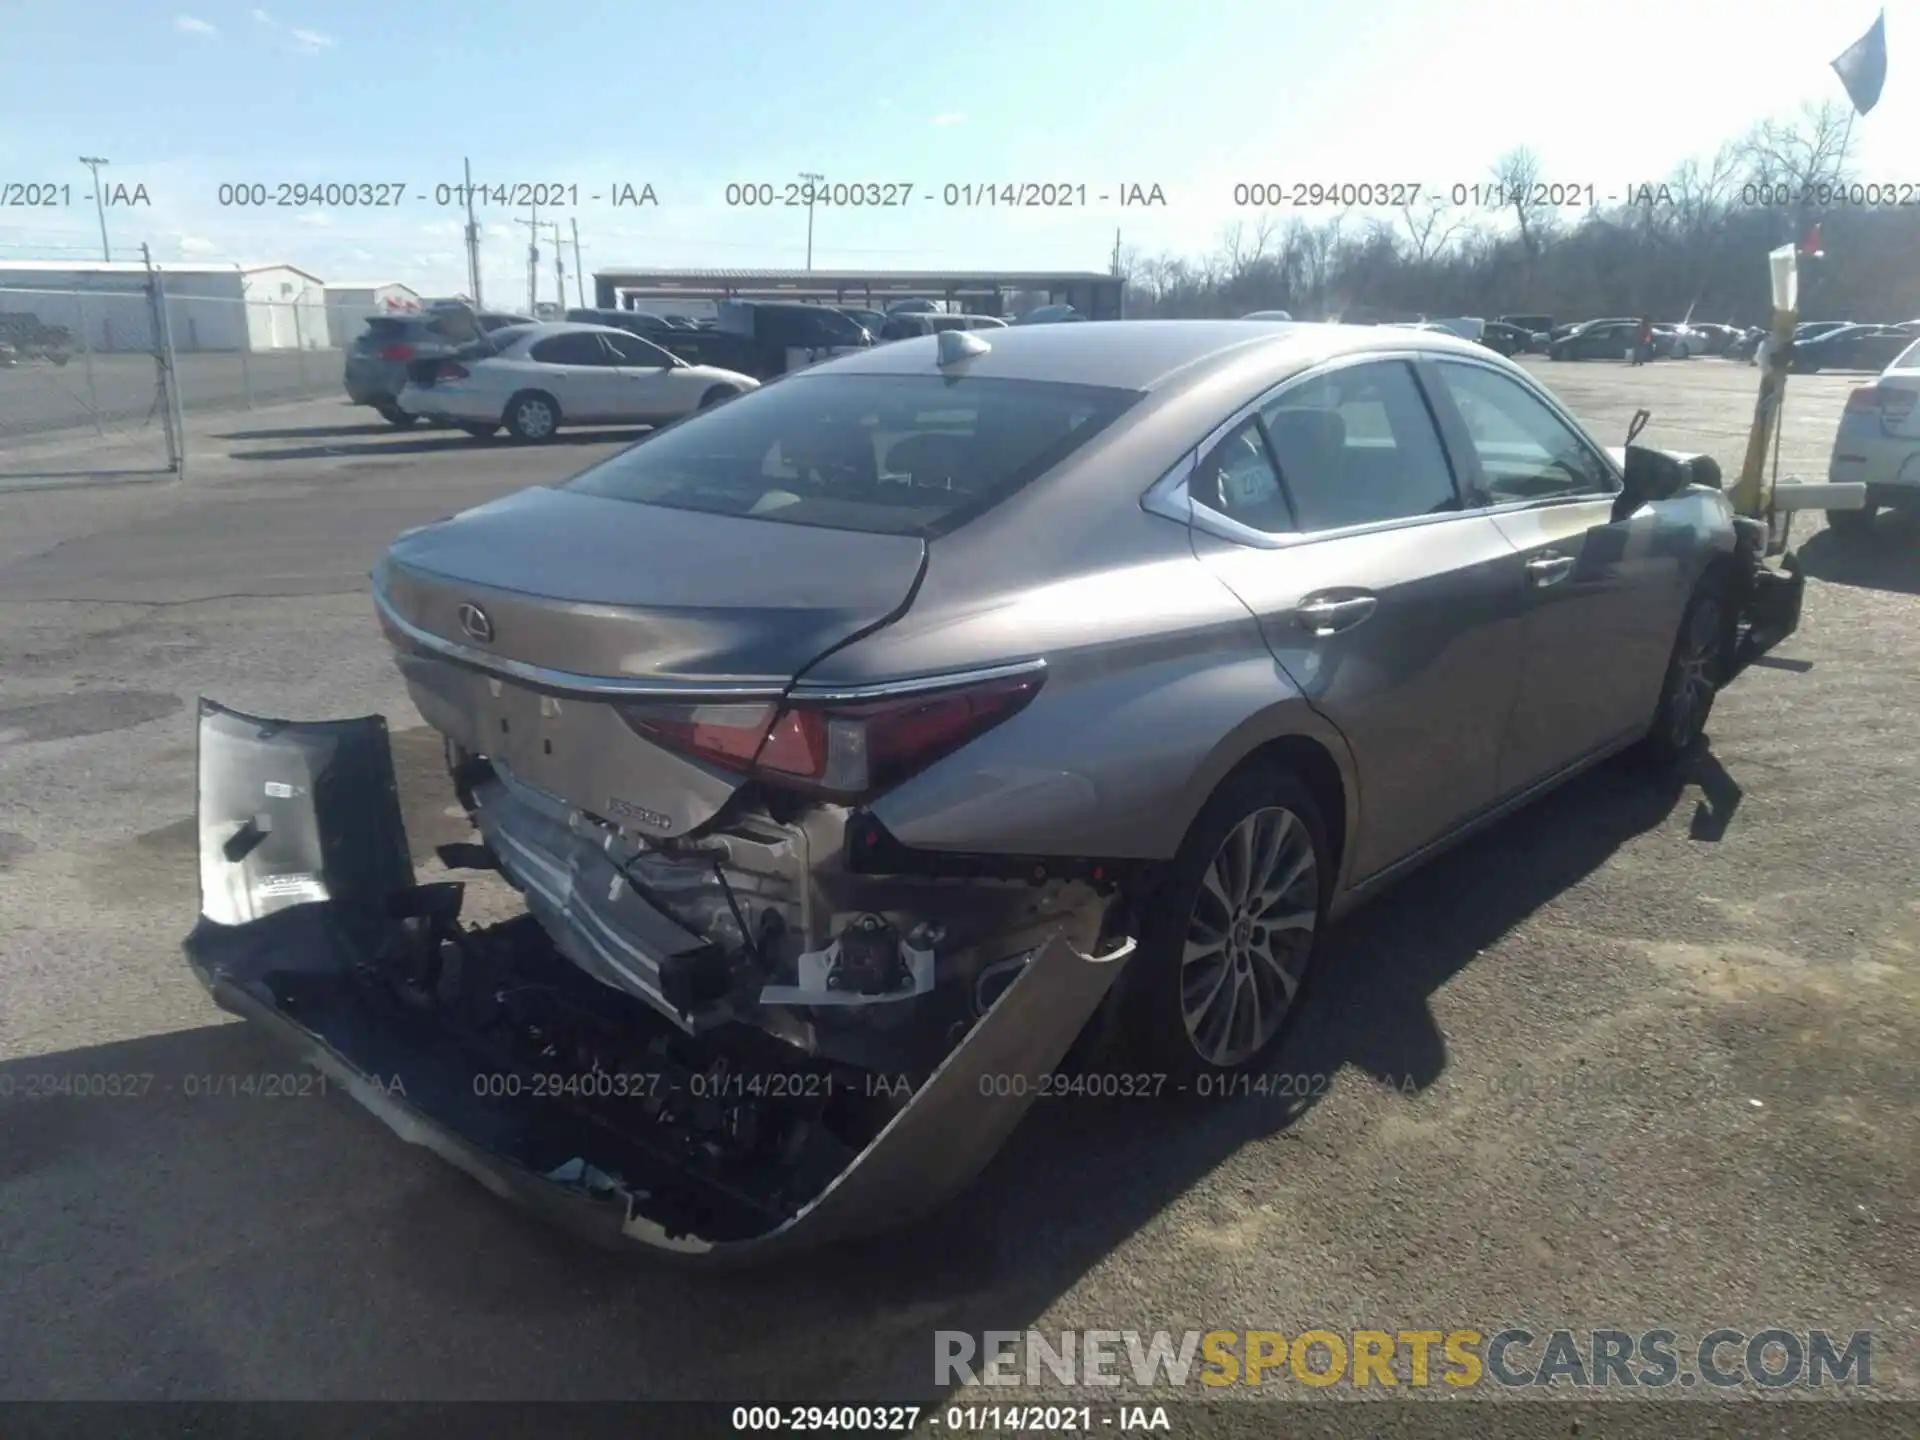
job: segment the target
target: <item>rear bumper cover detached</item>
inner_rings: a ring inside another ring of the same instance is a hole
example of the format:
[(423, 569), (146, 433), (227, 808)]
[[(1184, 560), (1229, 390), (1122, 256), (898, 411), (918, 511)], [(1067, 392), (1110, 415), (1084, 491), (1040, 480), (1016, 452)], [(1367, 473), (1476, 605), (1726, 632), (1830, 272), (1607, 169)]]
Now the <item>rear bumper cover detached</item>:
[[(202, 916), (183, 944), (188, 962), (217, 1003), (294, 1049), (401, 1137), (433, 1150), (499, 1195), (521, 1202), (594, 1241), (710, 1263), (743, 1263), (878, 1231), (923, 1215), (966, 1185), (998, 1150), (1106, 994), (1133, 947), (1131, 940), (1096, 958), (1056, 933), (909, 1095), (897, 1078), (880, 1077), (887, 1109), (868, 1129), (821, 1143), (773, 1184), (746, 1183), (739, 1168), (716, 1170), (706, 1144), (665, 1124), (653, 1091), (592, 1103), (547, 1092), (488, 1043), (486, 1023), (469, 1023), (475, 995), (494, 1002), (509, 989), (567, 991), (576, 1006), (617, 1008), (623, 998), (562, 959), (527, 915), (478, 932), (457, 930), (459, 886), (416, 882), (383, 718), (301, 722), (256, 719), (202, 699), (198, 729)], [(804, 1148), (797, 1130), (781, 1143), (788, 1158)], [(424, 980), (417, 962), (437, 957)]]

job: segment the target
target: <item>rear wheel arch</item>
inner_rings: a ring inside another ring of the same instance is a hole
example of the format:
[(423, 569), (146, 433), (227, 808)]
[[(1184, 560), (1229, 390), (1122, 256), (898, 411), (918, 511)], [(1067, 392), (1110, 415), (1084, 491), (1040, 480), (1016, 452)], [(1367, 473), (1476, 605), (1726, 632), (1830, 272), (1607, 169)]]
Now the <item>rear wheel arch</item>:
[(1320, 810), (1327, 833), (1330, 868), (1337, 894), (1345, 879), (1344, 864), (1356, 824), (1359, 787), (1356, 763), (1341, 734), (1302, 701), (1294, 701), (1253, 718), (1225, 738), (1199, 773), (1179, 834), (1183, 838), (1221, 789), (1241, 775), (1256, 769), (1279, 769), (1295, 775), (1310, 792)]
[(1319, 740), (1305, 734), (1289, 734), (1266, 742), (1247, 755), (1230, 773), (1228, 779), (1252, 769), (1281, 770), (1295, 775), (1312, 795), (1324, 824), (1333, 876), (1339, 877), (1347, 846), (1350, 788), (1345, 774), (1329, 748)]

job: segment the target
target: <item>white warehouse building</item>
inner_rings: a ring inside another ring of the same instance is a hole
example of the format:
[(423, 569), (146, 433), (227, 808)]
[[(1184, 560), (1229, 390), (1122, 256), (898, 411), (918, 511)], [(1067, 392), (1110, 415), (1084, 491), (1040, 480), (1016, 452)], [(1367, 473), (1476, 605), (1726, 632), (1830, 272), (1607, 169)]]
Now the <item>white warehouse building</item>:
[[(153, 266), (165, 303), (168, 324), (176, 351), (263, 351), (322, 348), (328, 345), (324, 281), (289, 264), (217, 265), (189, 262), (158, 262)], [(80, 343), (95, 351), (147, 351), (155, 349), (146, 265), (138, 262), (80, 262), (0, 261), (0, 312), (34, 314), (43, 324), (65, 326)]]
[(422, 299), (412, 288), (399, 281), (347, 281), (328, 284), (324, 289), (329, 343), (336, 348), (347, 348), (359, 335), (367, 319), (379, 315), (412, 312), (422, 309)]

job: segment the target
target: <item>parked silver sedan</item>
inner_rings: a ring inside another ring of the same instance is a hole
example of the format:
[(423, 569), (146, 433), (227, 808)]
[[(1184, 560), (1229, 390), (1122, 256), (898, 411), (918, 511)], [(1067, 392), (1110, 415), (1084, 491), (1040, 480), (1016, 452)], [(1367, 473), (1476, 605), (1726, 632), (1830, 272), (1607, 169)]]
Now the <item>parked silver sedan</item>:
[(403, 413), (455, 426), (483, 439), (504, 427), (519, 441), (549, 441), (564, 424), (663, 425), (758, 387), (753, 377), (712, 366), (694, 365), (642, 337), (611, 326), (556, 322), (506, 327), (448, 357), (414, 361), (407, 368), (407, 382), (395, 402)]
[(414, 885), (380, 721), (260, 721), (202, 702), (203, 920), (187, 951), (220, 1002), (299, 1043), (403, 1134), (591, 1230), (685, 1253), (736, 1255), (867, 1231), (924, 1210), (976, 1173), (1083, 1034), (1128, 1046), (1099, 1093), (1200, 1091), (1271, 1058), (1297, 1020), (1326, 925), (1444, 847), (1621, 749), (1668, 762), (1694, 745), (1739, 654), (1793, 629), (1797, 588), (1762, 621), (1748, 551), (1711, 463), (1602, 446), (1514, 364), (1462, 339), (1410, 329), (1176, 321), (949, 332), (834, 359), (652, 436), (555, 488), (533, 488), (400, 536), (374, 574), (374, 602), (418, 711), (447, 739), (455, 789), (530, 916), (479, 931), (459, 927), (446, 887)]

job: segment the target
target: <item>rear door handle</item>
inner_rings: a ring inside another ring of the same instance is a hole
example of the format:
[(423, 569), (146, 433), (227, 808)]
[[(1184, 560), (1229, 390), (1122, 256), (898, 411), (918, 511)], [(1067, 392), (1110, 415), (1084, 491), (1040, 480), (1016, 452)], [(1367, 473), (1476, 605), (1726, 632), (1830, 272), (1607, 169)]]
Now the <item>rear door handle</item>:
[(1341, 599), (1329, 598), (1305, 601), (1296, 608), (1295, 614), (1301, 624), (1314, 635), (1325, 636), (1345, 631), (1363, 622), (1375, 612), (1379, 601), (1373, 596), (1355, 596)]
[(1575, 566), (1574, 558), (1551, 550), (1527, 562), (1525, 567), (1531, 584), (1537, 587), (1551, 586), (1567, 578)]

